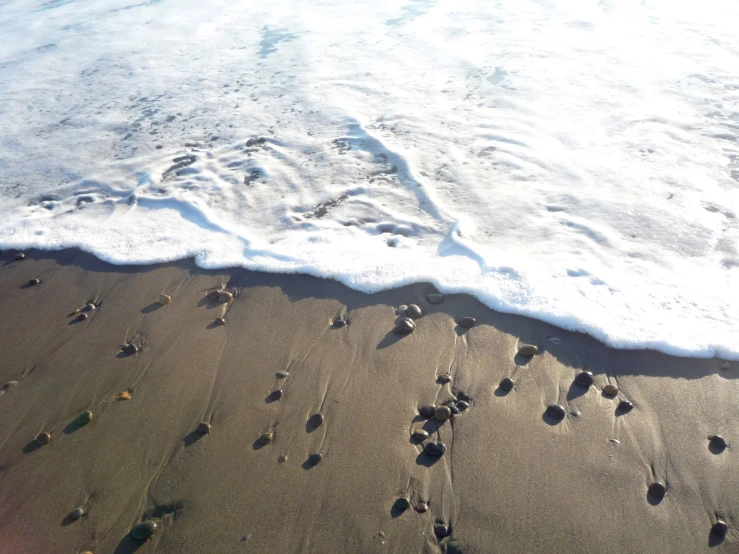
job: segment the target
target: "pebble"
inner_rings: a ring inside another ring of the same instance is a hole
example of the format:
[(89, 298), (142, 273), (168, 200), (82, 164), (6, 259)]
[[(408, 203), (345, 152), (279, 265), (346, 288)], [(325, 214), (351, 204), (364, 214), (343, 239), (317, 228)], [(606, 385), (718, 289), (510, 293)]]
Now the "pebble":
[(120, 392), (122, 393), (117, 394), (115, 398), (118, 400), (128, 400), (132, 397), (131, 396), (130, 392), (126, 391)]
[(77, 419), (77, 423), (80, 425), (85, 425), (91, 421), (92, 421), (93, 417), (93, 413), (92, 412), (88, 410), (89, 411), (84, 411)]
[(405, 314), (408, 308), (408, 306), (406, 305), (401, 305), (396, 308), (396, 313), (397, 315), (401, 315)]
[(505, 377), (507, 378), (502, 379), (499, 385), (500, 388), (505, 391), (511, 391), (514, 387), (514, 382), (511, 378)]
[(409, 318), (405, 317), (399, 321), (394, 329), (395, 332), (399, 334), (410, 334), (415, 330), (416, 326), (413, 320)]
[(467, 401), (463, 400), (459, 400), (456, 405), (457, 406), (459, 410), (466, 410), (470, 405)]
[(532, 344), (522, 343), (518, 349), (518, 353), (523, 356), (530, 357), (534, 356), (534, 355), (538, 354), (539, 350), (537, 346)]
[(28, 281), (28, 286), (35, 286), (41, 283), (40, 279), (36, 278), (33, 278)]
[(322, 425), (324, 421), (324, 415), (320, 413), (315, 413), (317, 414), (314, 414), (310, 417), (309, 422), (312, 427), (318, 427)]
[(666, 493), (666, 489), (663, 483), (659, 482), (655, 482), (650, 484), (648, 489), (648, 493), (652, 496), (660, 499), (664, 497)]
[(135, 525), (131, 531), (131, 534), (134, 539), (141, 541), (147, 540), (149, 538), (157, 531), (158, 527), (157, 523), (153, 521), (149, 520)]
[(618, 410), (624, 413), (626, 413), (630, 412), (633, 408), (633, 403), (627, 400), (623, 400), (619, 402), (618, 406)]
[(453, 416), (454, 415), (458, 415), (460, 412), (460, 410), (456, 405), (452, 404), (448, 406)]
[(396, 500), (395, 505), (395, 507), (399, 510), (405, 511), (406, 510), (410, 507), (410, 499), (406, 497), (400, 497)]
[(288, 456), (284, 454), (280, 454), (277, 459), (278, 463), (283, 463), (287, 461), (288, 457)]
[(437, 407), (434, 413), (434, 418), (440, 421), (444, 421), (450, 418), (452, 415), (450, 408), (446, 406)]
[(421, 415), (425, 417), (432, 417), (435, 415), (436, 407), (434, 404), (429, 404), (431, 405), (426, 405), (421, 407), (419, 410), (420, 415)]
[(614, 384), (607, 384), (603, 389), (603, 391), (606, 395), (611, 396), (615, 396), (617, 395), (619, 391), (618, 387)]
[(124, 353), (129, 354), (134, 354), (138, 352), (138, 347), (133, 343), (129, 343), (127, 344), (122, 346), (121, 349)]
[(589, 387), (594, 383), (594, 378), (592, 372), (588, 371), (584, 371), (575, 376), (575, 383), (580, 386)]
[(427, 431), (423, 429), (415, 429), (413, 433), (413, 437), (418, 440), (422, 441), (427, 439), (429, 435)]
[(713, 448), (721, 450), (725, 450), (728, 446), (727, 442), (722, 436), (718, 435), (713, 435), (715, 436), (710, 437), (710, 444)]
[(728, 530), (728, 526), (723, 520), (719, 520), (713, 524), (712, 528), (712, 532), (721, 537), (723, 537), (727, 534)]
[(202, 422), (200, 423), (199, 423), (197, 428), (197, 432), (201, 434), (208, 434), (211, 430), (211, 424), (208, 422)]
[(416, 304), (412, 304), (407, 307), (406, 312), (407, 316), (413, 319), (417, 319), (421, 317), (422, 317), (422, 312), (419, 306), (415, 305)]
[(40, 432), (36, 437), (36, 442), (41, 445), (45, 445), (50, 443), (52, 439), (51, 435), (47, 432)]
[(449, 383), (452, 379), (450, 374), (446, 373), (438, 376), (437, 379), (440, 383)]
[(262, 433), (258, 439), (259, 444), (264, 446), (265, 445), (269, 444), (273, 439), (273, 433), (271, 432), (264, 432), (266, 433)]
[(443, 455), (446, 450), (446, 446), (441, 442), (432, 442), (427, 442), (424, 448), (425, 453), (430, 456), (439, 457)]
[(218, 299), (221, 292), (220, 290), (211, 290), (207, 295), (210, 300), (214, 301)]
[(338, 318), (333, 321), (333, 326), (339, 328), (343, 327), (347, 325), (347, 321), (341, 318)]
[(85, 512), (84, 508), (80, 507), (76, 507), (69, 515), (70, 519), (76, 520), (80, 519), (84, 514), (85, 516)]
[(22, 260), (26, 257), (25, 253), (19, 252), (15, 257), (16, 260)]
[(468, 317), (462, 317), (459, 321), (459, 325), (464, 328), (471, 328), (475, 325), (476, 321), (475, 318), (466, 316)]
[(437, 523), (434, 527), (434, 532), (437, 538), (442, 539), (449, 535), (449, 530), (447, 525), (442, 523)]
[(229, 302), (234, 299), (233, 298), (233, 294), (227, 291), (220, 291), (218, 295), (218, 301), (221, 303), (225, 303)]
[(423, 502), (419, 502), (414, 506), (414, 510), (419, 513), (423, 513), (427, 512), (428, 508), (427, 504)]
[(164, 294), (160, 294), (158, 301), (159, 305), (165, 305), (170, 304), (172, 300), (171, 296)]
[(215, 324), (221, 326), (226, 324), (226, 322), (225, 318), (221, 317), (219, 317), (214, 320), (214, 322)]
[(561, 405), (555, 404), (548, 406), (546, 412), (552, 417), (557, 420), (561, 420), (565, 418), (566, 413), (565, 409)]
[(284, 379), (288, 377), (289, 376), (289, 372), (285, 371), (280, 371), (276, 372), (277, 379)]
[(95, 304), (91, 302), (88, 303), (84, 305), (81, 311), (94, 311), (96, 308)]
[(432, 304), (438, 304), (442, 303), (444, 299), (444, 295), (439, 293), (429, 293), (427, 296), (428, 301)]
[(318, 453), (314, 453), (309, 456), (308, 460), (310, 464), (315, 465), (322, 461), (322, 454)]
[(469, 395), (462, 391), (459, 391), (457, 394), (457, 398), (460, 400), (464, 401), (469, 402), (471, 401), (471, 397)]
[(273, 400), (278, 400), (282, 398), (283, 394), (283, 393), (282, 389), (278, 389), (273, 391), (270, 393), (270, 398)]
[(84, 321), (88, 319), (88, 314), (84, 313), (81, 313), (78, 318), (80, 321)]

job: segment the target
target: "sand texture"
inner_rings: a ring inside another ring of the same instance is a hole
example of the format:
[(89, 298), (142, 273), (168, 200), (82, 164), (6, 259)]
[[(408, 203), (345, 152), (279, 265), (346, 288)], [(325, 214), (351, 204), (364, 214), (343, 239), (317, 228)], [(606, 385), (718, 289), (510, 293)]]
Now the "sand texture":
[[(529, 319), (493, 312), (468, 296), (453, 295), (434, 305), (427, 300), (431, 285), (415, 285), (369, 296), (316, 277), (199, 269), (190, 261), (147, 267), (114, 267), (79, 251), (31, 252), (16, 262), (16, 252), (3, 252), (0, 263), (0, 553), (291, 553), (314, 552), (380, 553), (607, 552), (737, 552), (739, 545), (739, 363), (675, 358), (648, 351), (615, 351), (590, 338)], [(419, 407), (466, 399), (470, 406), (448, 420), (421, 417)], [(398, 305), (418, 304), (423, 313), (410, 335), (394, 333)], [(428, 456), (412, 433), (421, 427), (447, 448), (442, 457)], [(128, 532), (144, 520), (155, 520), (158, 530), (146, 541), (135, 540)], [(522, 342), (538, 345), (540, 353), (530, 358), (516, 354)], [(584, 370), (594, 373), (594, 385), (581, 387), (573, 379)], [(662, 500), (647, 494), (651, 482), (667, 485)], [(565, 407), (561, 422), (545, 413), (551, 403)], [(719, 518), (729, 525), (725, 538), (710, 531)], [(713, 448), (708, 437), (724, 436), (729, 448)], [(440, 539), (433, 532), (436, 523), (447, 525), (449, 535)], [(620, 387), (615, 399), (601, 392), (608, 383)], [(516, 383), (509, 393), (497, 386), (506, 376)], [(234, 297), (209, 298), (208, 293), (220, 288)], [(616, 409), (622, 399), (634, 403), (630, 413)], [(456, 323), (463, 317), (476, 318), (470, 330)], [(93, 420), (81, 425), (77, 417), (89, 409)], [(49, 432), (52, 441), (43, 446), (34, 437)], [(395, 506), (403, 495), (411, 501), (406, 511)], [(308, 422), (317, 412), (324, 416), (320, 426)], [(425, 514), (413, 510), (420, 501), (429, 505)], [(79, 520), (69, 516), (77, 506), (84, 510)], [(210, 423), (210, 433), (197, 432), (200, 423)], [(436, 377), (449, 372), (451, 381), (441, 384)], [(97, 306), (75, 315), (90, 301)]]

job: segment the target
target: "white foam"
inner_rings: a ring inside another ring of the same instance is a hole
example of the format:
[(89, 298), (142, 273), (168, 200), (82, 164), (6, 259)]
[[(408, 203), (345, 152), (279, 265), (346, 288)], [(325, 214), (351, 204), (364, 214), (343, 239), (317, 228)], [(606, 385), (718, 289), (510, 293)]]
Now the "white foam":
[(499, 2), (409, 0), (375, 2), (274, 0), (263, 2), (144, 0), (6, 0), (0, 7), (0, 248), (54, 248), (76, 246), (116, 264), (151, 263), (193, 256), (202, 268), (241, 266), (265, 271), (298, 272), (332, 278), (366, 293), (422, 280), (432, 282), (443, 292), (467, 292), (496, 310), (532, 316), (624, 348), (649, 347), (672, 354), (739, 359), (739, 63), (739, 5), (718, 0), (684, 1), (506, 0)]

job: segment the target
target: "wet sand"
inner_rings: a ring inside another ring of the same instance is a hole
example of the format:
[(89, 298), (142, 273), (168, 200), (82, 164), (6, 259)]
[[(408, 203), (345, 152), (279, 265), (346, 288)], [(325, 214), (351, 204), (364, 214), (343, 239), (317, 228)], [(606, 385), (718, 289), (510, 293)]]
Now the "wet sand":
[[(737, 552), (739, 539), (739, 363), (677, 358), (649, 351), (617, 351), (590, 338), (526, 318), (493, 312), (468, 296), (452, 294), (436, 305), (427, 301), (433, 287), (421, 284), (372, 295), (361, 294), (331, 281), (304, 276), (255, 273), (240, 269), (207, 272), (188, 261), (145, 267), (114, 267), (78, 250), (31, 252), (20, 262), (11, 251), (0, 255), (0, 551), (4, 554), (47, 552), (141, 553), (344, 552), (450, 553), (533, 552)], [(447, 421), (419, 416), (419, 408), (457, 398), (470, 404)], [(423, 312), (411, 334), (393, 333), (399, 305), (417, 304)], [(136, 540), (128, 532), (144, 520), (154, 520), (158, 529), (147, 541)], [(423, 453), (426, 441), (442, 442), (447, 449), (440, 458)], [(516, 354), (521, 343), (537, 344), (541, 353), (529, 358)], [(221, 287), (235, 296), (223, 304), (207, 294)], [(573, 382), (581, 371), (593, 372), (593, 386)], [(725, 538), (710, 531), (719, 518), (729, 525)], [(654, 481), (666, 485), (663, 499), (647, 493)], [(553, 403), (565, 408), (561, 422), (546, 412)], [(602, 392), (607, 384), (617, 384), (620, 393), (613, 398)], [(722, 450), (708, 440), (718, 434), (729, 446)], [(515, 382), (511, 392), (497, 386), (506, 376)], [(412, 438), (419, 427), (430, 433), (427, 441)], [(439, 539), (433, 530), (443, 522), (449, 535)], [(633, 403), (631, 412), (616, 409), (621, 399)], [(456, 324), (464, 317), (476, 318), (470, 329)], [(52, 440), (44, 446), (34, 438), (46, 431)], [(78, 424), (78, 417), (89, 409), (93, 420)], [(92, 300), (96, 308), (69, 315)], [(429, 506), (425, 514), (413, 510), (421, 501)], [(85, 513), (77, 520), (70, 516), (77, 506)], [(200, 423), (210, 423), (209, 433), (198, 432)], [(170, 304), (158, 303), (161, 294), (171, 296)], [(436, 378), (446, 372), (452, 377), (446, 384)]]

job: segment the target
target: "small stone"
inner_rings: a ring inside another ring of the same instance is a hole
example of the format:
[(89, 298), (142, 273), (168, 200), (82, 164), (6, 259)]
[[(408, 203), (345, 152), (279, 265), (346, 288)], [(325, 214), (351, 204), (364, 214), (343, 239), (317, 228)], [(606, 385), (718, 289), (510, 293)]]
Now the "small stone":
[(276, 377), (279, 379), (284, 379), (288, 377), (289, 376), (289, 372), (285, 371), (279, 371), (277, 372), (276, 373)]
[(499, 385), (499, 386), (502, 390), (507, 392), (511, 391), (514, 387), (514, 382), (511, 378), (505, 377), (507, 378), (502, 379)]
[(271, 392), (269, 397), (273, 400), (278, 400), (282, 398), (283, 394), (283, 393), (282, 389), (278, 389)]
[(316, 428), (322, 425), (324, 421), (324, 415), (320, 413), (316, 413), (311, 416), (309, 420), (309, 424), (313, 427)]
[(96, 308), (95, 304), (91, 302), (87, 303), (81, 310), (82, 311), (94, 311)]
[(395, 326), (394, 331), (399, 334), (408, 334), (412, 333), (415, 329), (416, 325), (412, 319), (405, 317), (400, 320)]
[(406, 314), (408, 307), (407, 305), (401, 305), (396, 308), (396, 314), (398, 315), (402, 315)]
[(394, 505), (396, 509), (403, 511), (407, 510), (410, 506), (410, 499), (406, 497), (399, 497), (396, 501)]
[(619, 391), (618, 387), (614, 384), (607, 384), (603, 389), (603, 393), (609, 396), (615, 396), (617, 395)]
[(215, 324), (220, 326), (225, 325), (226, 321), (225, 318), (221, 317), (217, 317), (214, 322)]
[(424, 417), (433, 417), (435, 413), (436, 407), (434, 404), (429, 404), (431, 405), (426, 405), (421, 407), (419, 410), (419, 414)]
[(648, 491), (649, 495), (650, 495), (656, 498), (661, 499), (665, 496), (666, 492), (666, 488), (663, 483), (659, 482), (654, 482), (649, 485)]
[(339, 318), (338, 318), (333, 321), (333, 325), (334, 327), (339, 328), (343, 327), (347, 325), (347, 321), (343, 319)]
[(449, 530), (447, 525), (442, 523), (436, 523), (434, 527), (434, 532), (437, 538), (442, 539), (449, 535)]
[(21, 260), (25, 259), (26, 256), (25, 253), (19, 252), (21, 253), (16, 254), (15, 259), (16, 260)]
[(537, 346), (532, 344), (522, 343), (518, 349), (518, 354), (523, 355), (521, 356), (531, 357), (538, 354), (539, 350)]
[(76, 507), (71, 513), (70, 511), (69, 517), (74, 520), (78, 520), (79, 519), (86, 514), (84, 508), (80, 507)]
[(117, 394), (115, 398), (118, 400), (128, 400), (132, 397), (131, 396), (130, 392), (126, 391), (120, 392), (122, 393)]
[(459, 400), (456, 404), (459, 410), (466, 410), (470, 405), (467, 401), (461, 400)]
[(439, 293), (429, 293), (427, 296), (428, 301), (432, 304), (438, 304), (442, 303), (444, 299), (444, 295)]
[(283, 463), (287, 461), (288, 457), (288, 456), (284, 454), (280, 454), (277, 459), (278, 463)]
[(82, 313), (78, 316), (78, 320), (83, 321), (87, 320), (89, 316), (88, 315), (87, 313)]
[(427, 504), (423, 502), (419, 502), (414, 506), (414, 510), (419, 513), (424, 513), (428, 511), (428, 506)]
[(575, 376), (575, 383), (580, 386), (589, 387), (594, 383), (594, 379), (593, 374), (589, 371), (584, 371)]
[(462, 317), (458, 322), (461, 327), (466, 328), (468, 329), (473, 327), (474, 326), (476, 322), (475, 318), (471, 317)]
[(311, 465), (315, 465), (322, 461), (322, 454), (318, 453), (314, 453), (309, 455), (308, 461)]
[(453, 415), (457, 415), (460, 413), (460, 409), (454, 404), (451, 404), (448, 406), (452, 414)]
[(36, 437), (36, 442), (41, 445), (46, 445), (50, 443), (52, 439), (51, 435), (47, 432), (40, 432)]
[(135, 525), (131, 531), (131, 536), (135, 539), (140, 541), (144, 541), (151, 537), (157, 530), (158, 526), (156, 522), (149, 520)]
[(416, 304), (412, 304), (407, 307), (406, 312), (407, 316), (413, 319), (417, 319), (421, 317), (422, 317), (422, 312), (419, 306), (415, 305)]
[(728, 525), (724, 521), (719, 519), (716, 523), (713, 524), (712, 528), (712, 532), (721, 537), (724, 537), (728, 532)]
[(452, 415), (450, 408), (446, 406), (441, 406), (436, 408), (434, 415), (435, 420), (444, 421), (450, 418)]
[(158, 301), (159, 305), (165, 305), (170, 304), (172, 300), (171, 296), (164, 294), (160, 294)]
[(138, 351), (138, 347), (133, 343), (129, 343), (122, 346), (121, 349), (124, 353), (131, 355), (132, 354), (136, 354)]
[(218, 295), (218, 301), (221, 303), (225, 303), (229, 302), (234, 299), (233, 298), (233, 294), (227, 291), (220, 291)]
[(564, 419), (566, 412), (564, 408), (561, 405), (555, 404), (547, 407), (547, 414), (558, 421)]
[(211, 430), (211, 424), (208, 422), (201, 422), (200, 424), (199, 422), (197, 429), (196, 429), (198, 433), (203, 434), (208, 434)]
[(422, 441), (427, 439), (429, 435), (427, 431), (419, 428), (420, 429), (415, 429), (413, 433), (413, 438), (417, 440)]
[(271, 432), (263, 432), (258, 439), (258, 443), (263, 446), (269, 444), (273, 439), (273, 433)]
[(617, 409), (621, 412), (626, 413), (630, 412), (633, 408), (633, 403), (627, 400), (623, 400), (619, 402)]
[(85, 425), (91, 421), (92, 421), (93, 417), (93, 413), (92, 412), (88, 410), (89, 411), (84, 411), (77, 419), (77, 423), (80, 425)]
[(41, 281), (37, 278), (33, 278), (28, 281), (28, 286), (34, 286), (39, 285)]
[(438, 457), (443, 456), (446, 450), (446, 446), (441, 442), (432, 442), (427, 442), (424, 448), (425, 453), (430, 456)]
[(723, 451), (728, 447), (728, 443), (722, 436), (718, 435), (714, 435), (709, 438), (710, 442), (710, 446), (711, 446), (715, 449)]
[(443, 374), (442, 374), (437, 377), (437, 381), (441, 383), (449, 383), (452, 379), (450, 374), (446, 373), (445, 373)]

